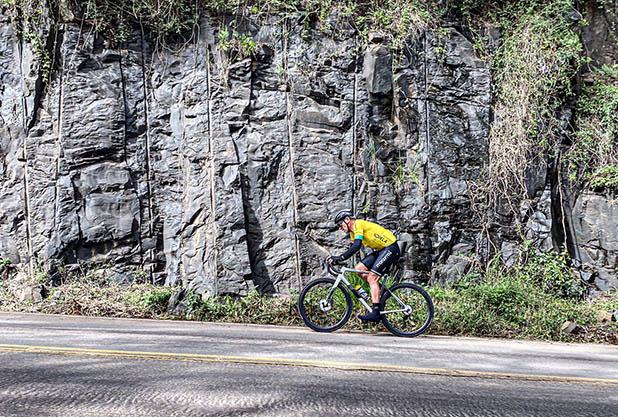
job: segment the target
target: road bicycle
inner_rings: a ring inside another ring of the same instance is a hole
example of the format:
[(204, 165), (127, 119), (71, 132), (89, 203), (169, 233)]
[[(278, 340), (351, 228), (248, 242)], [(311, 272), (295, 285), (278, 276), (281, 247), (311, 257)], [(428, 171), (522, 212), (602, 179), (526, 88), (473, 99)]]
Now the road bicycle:
[[(353, 308), (352, 294), (368, 312), (372, 310), (364, 295), (355, 288), (346, 277), (346, 273), (364, 273), (368, 272), (342, 267), (339, 272), (326, 261), (325, 266), (330, 274), (337, 278), (318, 278), (308, 283), (302, 290), (299, 297), (298, 306), (299, 311), (306, 325), (317, 332), (332, 332), (342, 327), (350, 318)], [(380, 280), (380, 307), (381, 321), (390, 332), (398, 336), (407, 337), (412, 337), (420, 335), (428, 329), (432, 321), (434, 313), (434, 307), (431, 297), (423, 288), (416, 284), (405, 282), (400, 282), (401, 271), (400, 267), (395, 274), (390, 277), (386, 275)], [(387, 281), (394, 281), (393, 285), (387, 286)]]

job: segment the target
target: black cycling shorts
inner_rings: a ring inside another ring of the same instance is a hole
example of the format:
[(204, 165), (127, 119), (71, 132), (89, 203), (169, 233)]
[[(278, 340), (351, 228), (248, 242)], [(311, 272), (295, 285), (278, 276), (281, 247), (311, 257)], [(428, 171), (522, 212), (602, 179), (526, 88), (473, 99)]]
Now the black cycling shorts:
[(381, 276), (390, 269), (390, 267), (400, 258), (400, 248), (396, 242), (379, 251), (374, 251), (363, 259), (361, 261), (367, 268), (369, 270), (379, 276)]

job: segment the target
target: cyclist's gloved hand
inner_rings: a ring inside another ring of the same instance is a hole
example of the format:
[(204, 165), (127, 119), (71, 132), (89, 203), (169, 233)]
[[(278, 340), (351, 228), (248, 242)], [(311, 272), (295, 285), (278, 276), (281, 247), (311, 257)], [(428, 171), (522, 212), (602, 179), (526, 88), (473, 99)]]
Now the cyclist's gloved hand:
[(328, 259), (329, 263), (333, 264), (337, 264), (342, 262), (343, 260), (344, 259), (340, 256), (336, 256), (336, 255), (334, 256), (330, 256)]

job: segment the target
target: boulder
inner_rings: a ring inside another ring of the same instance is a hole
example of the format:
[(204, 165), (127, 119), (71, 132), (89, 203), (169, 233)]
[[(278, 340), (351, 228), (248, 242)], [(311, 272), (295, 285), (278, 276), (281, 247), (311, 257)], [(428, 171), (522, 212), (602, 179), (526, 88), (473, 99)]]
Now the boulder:
[(438, 284), (453, 283), (457, 282), (465, 275), (473, 261), (471, 258), (465, 256), (455, 255), (451, 255), (447, 260), (447, 264), (435, 267), (432, 271), (431, 280), (432, 284)]
[(597, 322), (601, 324), (605, 324), (609, 323), (614, 320), (614, 315), (610, 312), (604, 311), (600, 311), (597, 315)]
[(27, 303), (39, 303), (43, 301), (46, 297), (48, 291), (44, 285), (30, 285), (21, 289), (19, 297), (20, 301)]
[(576, 335), (580, 334), (584, 331), (583, 327), (574, 323), (570, 321), (566, 321), (561, 327), (561, 333), (568, 335)]

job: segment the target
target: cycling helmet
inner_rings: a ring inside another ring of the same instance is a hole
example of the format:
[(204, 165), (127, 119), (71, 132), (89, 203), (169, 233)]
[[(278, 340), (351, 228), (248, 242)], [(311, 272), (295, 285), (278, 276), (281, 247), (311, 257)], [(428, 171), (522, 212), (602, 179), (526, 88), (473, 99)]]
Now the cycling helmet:
[(344, 217), (348, 217), (352, 218), (354, 217), (351, 211), (344, 209), (345, 210), (341, 210), (335, 215), (334, 220), (335, 225), (340, 225), (338, 224), (346, 218)]

